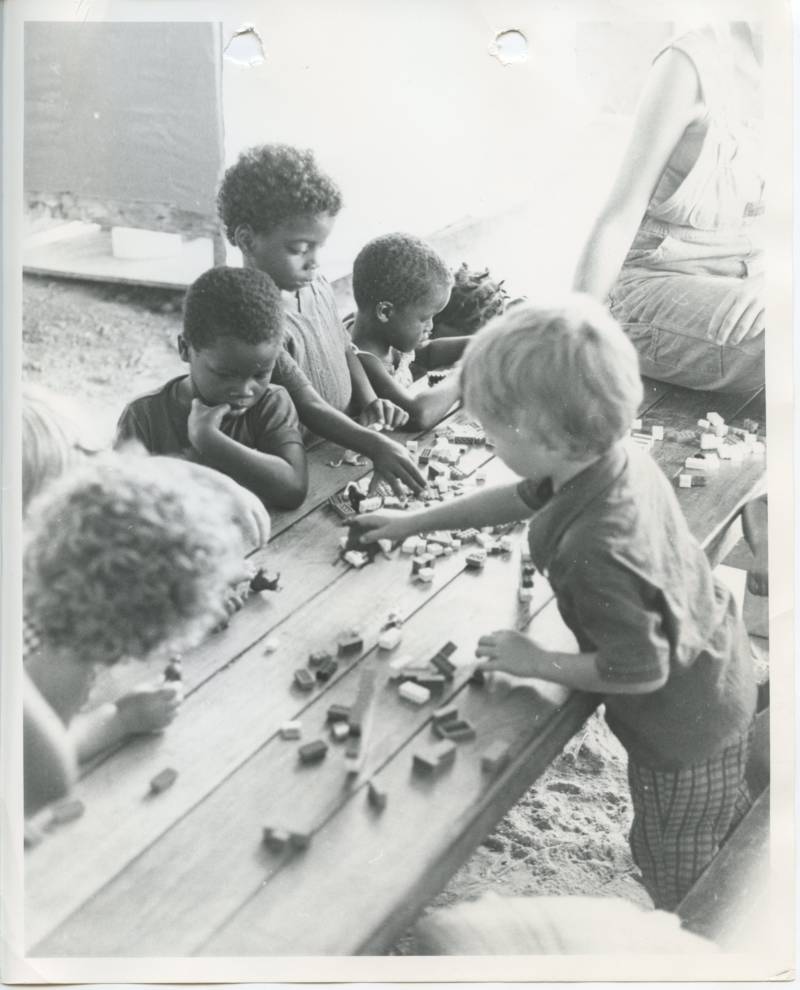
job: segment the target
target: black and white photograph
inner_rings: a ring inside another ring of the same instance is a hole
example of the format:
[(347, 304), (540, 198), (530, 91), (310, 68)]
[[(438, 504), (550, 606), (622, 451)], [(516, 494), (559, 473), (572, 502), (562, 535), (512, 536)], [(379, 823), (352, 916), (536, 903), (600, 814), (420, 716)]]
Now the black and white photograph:
[(10, 983), (293, 980), (791, 980), (794, 974), (792, 147), (792, 8), (778, 0), (406, 0), (227, 0), (5, 0), (3, 113), (3, 937), (2, 979)]

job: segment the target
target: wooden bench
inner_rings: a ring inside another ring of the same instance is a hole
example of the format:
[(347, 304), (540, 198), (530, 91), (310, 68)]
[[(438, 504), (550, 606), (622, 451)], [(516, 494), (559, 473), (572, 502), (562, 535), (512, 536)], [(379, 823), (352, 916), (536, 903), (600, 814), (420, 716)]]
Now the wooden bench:
[(771, 918), (769, 834), (770, 824), (770, 791), (767, 786), (713, 861), (678, 907), (677, 912), (685, 928), (714, 942), (727, 951), (744, 952), (763, 949), (763, 937)]

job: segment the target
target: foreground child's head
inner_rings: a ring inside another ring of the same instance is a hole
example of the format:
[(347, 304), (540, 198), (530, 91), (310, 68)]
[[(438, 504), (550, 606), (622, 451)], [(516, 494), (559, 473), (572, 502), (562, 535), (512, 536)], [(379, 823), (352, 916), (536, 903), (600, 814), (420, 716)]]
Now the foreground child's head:
[(342, 204), (341, 195), (335, 183), (319, 169), (312, 152), (280, 144), (269, 144), (248, 149), (226, 172), (218, 193), (218, 210), (229, 240), (243, 252), (245, 265), (267, 273), (281, 290), (294, 291), (313, 280), (317, 267), (317, 252), (325, 243)]
[(483, 424), (500, 457), (519, 474), (536, 479), (556, 473), (566, 464), (590, 462), (600, 456), (627, 433), (643, 396), (636, 351), (617, 323), (600, 304), (586, 296), (573, 295), (561, 305), (545, 307), (521, 302), (480, 330), (469, 345), (463, 362), (462, 387), (465, 405)]
[(434, 316), (444, 308), (449, 298), (453, 277), (444, 260), (425, 242), (409, 234), (393, 233), (375, 238), (362, 248), (354, 262), (352, 279), (354, 295), (361, 317), (365, 317), (379, 330), (388, 344), (403, 352), (413, 351), (430, 334)]
[(38, 655), (37, 685), (44, 686), (66, 721), (85, 700), (95, 665), (176, 652), (194, 644), (224, 616), (223, 602), (232, 583), (240, 578), (244, 548), (226, 487), (214, 487), (205, 475), (199, 484), (195, 466), (177, 459), (108, 455), (76, 469), (50, 486), (33, 509), (24, 554), (24, 606), (43, 643)]
[(268, 385), (283, 342), (284, 312), (280, 295), (273, 281), (266, 275), (254, 269), (241, 269), (221, 266), (205, 272), (189, 287), (184, 304), (183, 333), (178, 337), (179, 354), (189, 365), (194, 393), (207, 405), (231, 404), (231, 415), (240, 415), (261, 398)]
[(77, 413), (62, 398), (35, 386), (29, 385), (24, 389), (22, 407), (22, 502), (24, 515), (35, 496), (46, 486), (71, 468), (81, 463), (85, 455), (97, 449), (97, 443), (90, 435), (90, 431)]

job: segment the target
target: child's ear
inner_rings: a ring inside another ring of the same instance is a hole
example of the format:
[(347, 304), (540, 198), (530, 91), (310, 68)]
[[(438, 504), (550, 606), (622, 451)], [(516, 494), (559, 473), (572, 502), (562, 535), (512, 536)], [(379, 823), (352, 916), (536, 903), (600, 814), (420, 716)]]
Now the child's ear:
[(252, 252), (254, 232), (252, 228), (249, 224), (239, 224), (234, 231), (234, 240), (237, 246), (243, 254), (248, 254)]
[(375, 309), (375, 314), (379, 322), (387, 323), (394, 313), (394, 306), (391, 302), (385, 301), (381, 301), (376, 304)]
[(188, 363), (189, 361), (189, 346), (183, 334), (178, 334), (177, 339), (178, 352), (181, 360)]

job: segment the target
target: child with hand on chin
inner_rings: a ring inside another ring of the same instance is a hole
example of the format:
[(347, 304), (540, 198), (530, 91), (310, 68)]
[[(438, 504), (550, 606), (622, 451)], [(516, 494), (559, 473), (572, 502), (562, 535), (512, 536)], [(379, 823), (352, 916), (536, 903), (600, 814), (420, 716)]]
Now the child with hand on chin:
[(269, 144), (245, 151), (226, 173), (218, 193), (218, 211), (230, 242), (241, 250), (245, 267), (267, 273), (282, 292), (286, 318), (285, 347), (275, 364), (272, 382), (287, 388), (305, 430), (371, 458), (377, 471), (400, 493), (403, 485), (420, 492), (426, 482), (403, 446), (367, 427), (400, 428), (409, 416), (391, 401), (377, 396), (353, 350), (351, 342), (338, 315), (331, 285), (318, 272), (318, 254), (329, 236), (342, 205), (341, 194), (333, 181), (319, 169), (312, 153), (281, 144)]
[(420, 239), (407, 234), (396, 233), (374, 238), (358, 253), (353, 268), (353, 292), (358, 308), (350, 328), (357, 354), (377, 394), (392, 401), (407, 413), (416, 428), (426, 429), (439, 421), (460, 398), (457, 374), (433, 388), (413, 391), (412, 362), (418, 367), (430, 369), (453, 364), (460, 359), (468, 342), (466, 337), (430, 339), (434, 318), (447, 304), (453, 280), (450, 270), (437, 253)]
[(286, 390), (271, 383), (273, 369), (283, 346), (284, 316), (279, 292), (269, 277), (255, 270), (218, 267), (201, 275), (188, 290), (184, 309), (183, 332), (178, 339), (179, 354), (189, 366), (189, 374), (169, 381), (162, 388), (134, 400), (124, 410), (117, 428), (117, 446), (131, 439), (139, 441), (152, 454), (180, 456), (219, 471), (256, 495), (265, 505), (293, 509), (301, 504), (307, 492), (307, 463), (296, 412)]
[(487, 490), (414, 514), (382, 513), (353, 520), (363, 542), (384, 538), (399, 540), (418, 532), (499, 524), (529, 517), (529, 549), (536, 568), (547, 575), (564, 621), (578, 639), (579, 654), (551, 652), (518, 631), (500, 630), (481, 637), (477, 651), (484, 669), (546, 680), (602, 696), (607, 722), (628, 753), (634, 819), (630, 835), (633, 856), (656, 907), (673, 911), (751, 804), (745, 776), (757, 692), (747, 637), (730, 592), (713, 576), (704, 553), (690, 533), (671, 486), (651, 456), (622, 443), (643, 396), (634, 347), (602, 306), (586, 297), (575, 297), (552, 309), (520, 303), (477, 333), (463, 360), (462, 389), (465, 407), (481, 422), (500, 459), (525, 480)]

